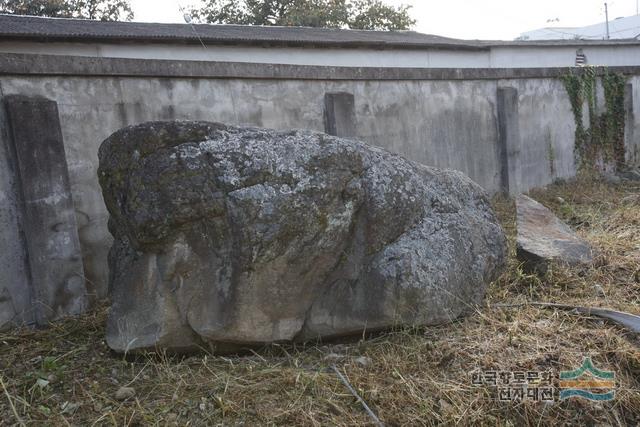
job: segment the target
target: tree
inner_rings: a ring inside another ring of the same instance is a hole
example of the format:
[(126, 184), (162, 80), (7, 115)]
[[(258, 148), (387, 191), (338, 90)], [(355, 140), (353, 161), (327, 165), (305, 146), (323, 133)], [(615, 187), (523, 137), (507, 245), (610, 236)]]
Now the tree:
[(89, 19), (97, 19), (105, 21), (120, 21), (125, 20), (130, 22), (133, 18), (133, 14), (128, 0), (68, 0), (71, 6), (73, 13), (73, 17)]
[(407, 30), (416, 23), (409, 14), (410, 6), (404, 5), (396, 7), (385, 4), (382, 0), (223, 0), (204, 0), (202, 7), (191, 9), (191, 16), (201, 22), (227, 24), (298, 26), (384, 30)]
[(128, 0), (0, 0), (0, 11), (3, 13), (51, 17), (73, 18), (88, 19), (97, 19), (105, 21), (119, 21), (124, 20), (129, 21), (133, 19), (133, 14)]

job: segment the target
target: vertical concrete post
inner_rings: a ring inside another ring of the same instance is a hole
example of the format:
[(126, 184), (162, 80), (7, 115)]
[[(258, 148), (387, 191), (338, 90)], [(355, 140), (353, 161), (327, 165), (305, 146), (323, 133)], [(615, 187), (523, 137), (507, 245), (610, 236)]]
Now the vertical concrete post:
[(640, 163), (640, 142), (635, 140), (635, 117), (633, 107), (633, 87), (631, 83), (625, 84), (624, 97), (625, 123), (624, 139), (625, 153), (625, 163), (630, 166), (634, 166)]
[(513, 195), (518, 195), (520, 186), (520, 182), (519, 175), (521, 170), (519, 154), (520, 152), (520, 137), (518, 117), (518, 93), (516, 88), (508, 87), (499, 87), (497, 91), (498, 138), (499, 146), (499, 153), (501, 168), (501, 185), (504, 192)]
[(20, 217), (21, 207), (15, 168), (15, 154), (10, 140), (7, 119), (4, 104), (0, 102), (0, 331), (35, 323), (34, 313), (31, 307), (31, 292), (25, 246), (20, 224)]
[(328, 134), (343, 137), (353, 137), (357, 135), (356, 126), (356, 121), (354, 95), (346, 92), (339, 92), (337, 93), (326, 93), (324, 98), (325, 108), (324, 116), (325, 122), (325, 132)]
[(14, 95), (5, 97), (5, 104), (15, 156), (18, 186), (22, 197), (22, 221), (29, 268), (32, 300), (36, 323), (42, 325), (61, 316), (79, 314), (87, 308), (87, 298), (83, 268), (74, 207), (71, 195), (65, 153), (56, 102), (40, 97), (30, 97)]

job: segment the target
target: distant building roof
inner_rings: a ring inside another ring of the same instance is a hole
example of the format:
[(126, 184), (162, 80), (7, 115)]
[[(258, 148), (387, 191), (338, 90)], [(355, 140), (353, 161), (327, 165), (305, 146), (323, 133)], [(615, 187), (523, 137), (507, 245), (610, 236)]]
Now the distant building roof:
[(407, 49), (436, 48), (475, 50), (481, 50), (486, 48), (475, 41), (467, 41), (419, 33), (412, 31), (377, 31), (298, 27), (256, 26), (231, 25), (150, 23), (97, 21), (76, 19), (50, 18), (0, 14), (0, 39), (22, 39), (48, 41), (97, 41), (120, 42), (177, 43), (198, 43), (202, 42), (210, 44), (234, 44), (336, 47), (403, 48)]
[[(583, 27), (548, 27), (522, 33), (517, 40), (527, 41), (528, 40), (602, 40), (606, 39), (606, 21), (600, 23)], [(640, 39), (640, 15), (619, 18), (609, 21), (609, 33), (610, 39)]]

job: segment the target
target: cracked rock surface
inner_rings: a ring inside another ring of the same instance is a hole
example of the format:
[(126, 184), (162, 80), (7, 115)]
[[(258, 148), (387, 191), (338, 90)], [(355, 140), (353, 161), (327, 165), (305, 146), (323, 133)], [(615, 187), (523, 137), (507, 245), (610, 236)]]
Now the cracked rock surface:
[(115, 240), (109, 256), (111, 306), (107, 328), (107, 344), (118, 352), (160, 348), (183, 352), (203, 346), (222, 352), (272, 342), (298, 341), (355, 334), (402, 325), (432, 325), (451, 321), (482, 301), (487, 284), (503, 270), (506, 258), (506, 240), (483, 190), (460, 172), (428, 168), (367, 144), (308, 131), (278, 131), (202, 122), (151, 122), (121, 129), (103, 142), (99, 152), (99, 177), (110, 218), (109, 226)]

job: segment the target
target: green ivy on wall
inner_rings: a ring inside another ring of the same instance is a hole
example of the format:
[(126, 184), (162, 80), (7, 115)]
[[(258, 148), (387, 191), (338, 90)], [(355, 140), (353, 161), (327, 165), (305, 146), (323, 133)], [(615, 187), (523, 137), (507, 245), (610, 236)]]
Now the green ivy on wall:
[[(625, 123), (624, 94), (626, 79), (624, 75), (616, 73), (610, 73), (606, 67), (601, 69), (601, 81), (604, 92), (605, 111), (598, 116), (597, 108), (598, 68), (590, 66), (578, 69), (569, 73), (562, 78), (570, 100), (576, 126), (575, 137), (575, 154), (579, 171), (592, 171), (597, 170), (599, 163), (614, 166), (616, 170), (622, 170), (625, 165), (624, 135)], [(586, 103), (588, 110), (588, 128), (583, 123), (584, 107)]]

